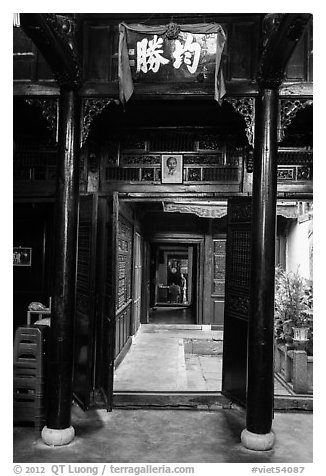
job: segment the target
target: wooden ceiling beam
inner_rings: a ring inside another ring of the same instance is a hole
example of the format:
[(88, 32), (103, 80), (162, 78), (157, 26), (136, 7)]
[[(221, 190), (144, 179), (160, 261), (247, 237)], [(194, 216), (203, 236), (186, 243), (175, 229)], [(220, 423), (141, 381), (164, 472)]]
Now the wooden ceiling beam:
[(77, 55), (74, 41), (75, 35), (75, 24), (72, 17), (65, 15), (59, 15), (51, 13), (24, 13), (20, 15), (21, 27), (29, 38), (33, 41), (35, 45), (42, 54), (49, 65), (60, 87), (76, 89), (80, 87), (81, 83), (81, 72), (80, 63)]
[(296, 46), (302, 35), (312, 15), (307, 13), (292, 13), (290, 14), (276, 14), (266, 15), (263, 27), (264, 29), (265, 38), (258, 71), (257, 80), (261, 86), (273, 89), (279, 87), (283, 80), (286, 67)]

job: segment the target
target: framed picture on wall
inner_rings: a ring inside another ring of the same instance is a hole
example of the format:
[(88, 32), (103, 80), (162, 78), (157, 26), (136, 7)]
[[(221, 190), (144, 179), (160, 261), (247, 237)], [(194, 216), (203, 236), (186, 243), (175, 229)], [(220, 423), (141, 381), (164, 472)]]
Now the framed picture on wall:
[(32, 248), (28, 247), (14, 247), (13, 250), (13, 266), (31, 266), (32, 264)]
[(183, 156), (180, 154), (165, 154), (167, 155), (162, 155), (161, 172), (162, 179), (162, 183), (183, 183)]

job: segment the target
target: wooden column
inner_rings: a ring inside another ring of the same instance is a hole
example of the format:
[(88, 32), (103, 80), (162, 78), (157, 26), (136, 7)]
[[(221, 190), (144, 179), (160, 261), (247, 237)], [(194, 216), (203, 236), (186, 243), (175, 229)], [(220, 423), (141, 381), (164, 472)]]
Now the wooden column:
[(271, 449), (275, 437), (271, 431), (273, 412), (274, 381), (273, 342), (275, 251), (276, 217), (277, 182), (277, 123), (278, 89), (263, 89), (258, 104), (256, 118), (255, 155), (253, 177), (253, 207), (252, 248), (251, 291), (251, 305), (248, 334), (248, 365), (247, 388), (247, 427), (242, 436), (242, 441), (249, 449)]
[(59, 122), (59, 147), (57, 177), (57, 186), (55, 224), (55, 252), (54, 281), (52, 305), (51, 332), (49, 373), (48, 406), (47, 428), (60, 430), (70, 428), (71, 418), (73, 355), (74, 317), (75, 281), (77, 234), (79, 167), (80, 100), (76, 91), (69, 89), (62, 89), (60, 97)]

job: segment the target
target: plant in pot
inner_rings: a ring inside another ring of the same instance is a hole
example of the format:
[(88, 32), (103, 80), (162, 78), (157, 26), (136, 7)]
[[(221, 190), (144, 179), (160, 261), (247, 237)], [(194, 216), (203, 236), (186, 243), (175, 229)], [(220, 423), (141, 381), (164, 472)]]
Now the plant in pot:
[(312, 288), (302, 276), (297, 272), (288, 272), (277, 266), (275, 276), (275, 319), (274, 323), (276, 342), (294, 343), (297, 348), (302, 348), (306, 349), (309, 341), (312, 340)]

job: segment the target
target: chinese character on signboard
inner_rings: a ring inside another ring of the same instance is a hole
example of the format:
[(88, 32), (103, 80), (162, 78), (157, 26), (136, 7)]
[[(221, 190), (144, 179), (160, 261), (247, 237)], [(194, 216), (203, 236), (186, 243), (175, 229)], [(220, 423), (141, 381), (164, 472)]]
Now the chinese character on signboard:
[(153, 39), (151, 41), (144, 37), (141, 41), (137, 41), (137, 61), (136, 66), (137, 73), (141, 72), (146, 73), (149, 71), (158, 72), (160, 67), (172, 62), (172, 66), (176, 69), (179, 69), (182, 64), (185, 64), (189, 72), (192, 74), (196, 73), (199, 63), (201, 51), (201, 47), (200, 43), (196, 42), (191, 34), (186, 34), (186, 38), (183, 42), (177, 39), (174, 43), (174, 50), (172, 54), (171, 60), (163, 56), (164, 52), (166, 54), (168, 50), (164, 51), (163, 38), (154, 35)]
[(151, 70), (155, 73), (158, 72), (160, 65), (169, 63), (169, 60), (162, 56), (163, 50), (162, 48), (163, 40), (162, 38), (158, 38), (155, 34), (153, 40), (149, 40), (145, 38), (137, 42), (137, 72), (141, 72), (146, 73)]
[(130, 65), (133, 77), (145, 81), (154, 81), (167, 82), (173, 80), (192, 80), (201, 81), (205, 80), (214, 81), (215, 67), (216, 41), (216, 34), (193, 34), (186, 32), (180, 32), (178, 39), (173, 40), (169, 40), (163, 36), (157, 35), (143, 35), (137, 32), (128, 32), (129, 57)]
[(128, 101), (134, 90), (134, 82), (147, 83), (174, 84), (184, 82), (202, 82), (211, 83), (213, 87), (214, 98), (219, 102), (225, 93), (225, 88), (221, 66), (221, 59), (226, 37), (222, 27), (216, 23), (206, 24), (182, 25), (178, 26), (174, 24), (150, 26), (146, 25), (128, 25), (122, 22), (119, 26), (120, 39), (119, 44), (119, 95), (122, 103)]

